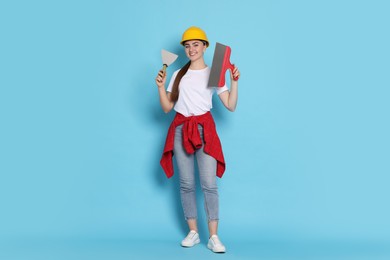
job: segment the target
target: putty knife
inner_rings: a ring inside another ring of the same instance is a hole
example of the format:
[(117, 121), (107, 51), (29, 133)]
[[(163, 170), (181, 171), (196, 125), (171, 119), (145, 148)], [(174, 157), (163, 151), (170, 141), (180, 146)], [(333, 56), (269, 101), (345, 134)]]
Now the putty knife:
[(167, 67), (170, 65), (177, 59), (178, 55), (175, 54), (170, 52), (163, 49), (162, 50), (161, 52), (163, 64), (163, 70), (165, 74), (165, 72)]
[[(208, 85), (210, 87), (214, 87), (216, 86), (221, 87), (225, 85), (225, 76), (227, 69), (234, 70), (234, 64), (231, 64), (230, 59), (231, 49), (230, 47), (217, 42), (215, 48), (210, 75)], [(234, 80), (238, 80), (238, 77), (234, 77)]]

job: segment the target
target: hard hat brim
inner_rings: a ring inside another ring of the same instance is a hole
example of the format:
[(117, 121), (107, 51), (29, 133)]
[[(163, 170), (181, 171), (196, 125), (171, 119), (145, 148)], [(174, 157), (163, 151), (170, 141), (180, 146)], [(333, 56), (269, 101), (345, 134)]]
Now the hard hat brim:
[(180, 42), (180, 44), (184, 46), (185, 42), (193, 40), (196, 40), (206, 43), (206, 47), (209, 47), (209, 42), (205, 40), (199, 39), (187, 39)]

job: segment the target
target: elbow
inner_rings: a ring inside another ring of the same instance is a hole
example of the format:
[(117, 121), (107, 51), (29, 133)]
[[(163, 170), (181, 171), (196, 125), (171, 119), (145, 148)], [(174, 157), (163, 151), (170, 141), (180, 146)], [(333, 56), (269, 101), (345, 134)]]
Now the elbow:
[(236, 109), (236, 105), (232, 106), (227, 106), (227, 108), (230, 112), (234, 112)]
[(237, 105), (237, 101), (233, 101), (235, 102), (227, 102), (226, 107), (230, 112), (234, 112), (236, 109)]
[(170, 106), (166, 107), (163, 107), (163, 110), (165, 114), (169, 113), (172, 109), (173, 107), (174, 106)]

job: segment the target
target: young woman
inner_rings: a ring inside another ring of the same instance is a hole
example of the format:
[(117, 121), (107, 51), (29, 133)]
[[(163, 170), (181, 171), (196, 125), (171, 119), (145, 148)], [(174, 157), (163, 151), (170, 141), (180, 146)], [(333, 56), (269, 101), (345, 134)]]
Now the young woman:
[(197, 213), (195, 189), (194, 163), (195, 157), (198, 165), (200, 181), (205, 200), (205, 208), (208, 219), (209, 237), (208, 246), (213, 252), (222, 253), (226, 251), (225, 247), (219, 239), (217, 233), (219, 214), (219, 205), (218, 190), (215, 177), (222, 177), (225, 169), (225, 163), (222, 151), (221, 143), (217, 134), (214, 121), (210, 111), (212, 107), (212, 94), (217, 93), (224, 106), (230, 111), (235, 111), (238, 95), (238, 82), (233, 79), (238, 78), (240, 73), (237, 67), (230, 71), (231, 85), (229, 90), (226, 85), (222, 87), (207, 87), (210, 73), (210, 68), (205, 64), (204, 54), (209, 44), (206, 34), (203, 30), (197, 27), (190, 27), (183, 34), (181, 44), (185, 47), (185, 52), (190, 61), (182, 68), (174, 72), (167, 89), (165, 91), (166, 74), (160, 70), (155, 80), (157, 85), (161, 104), (163, 111), (167, 113), (173, 109), (176, 111), (176, 115), (169, 129), (162, 158), (160, 163), (169, 179), (173, 174), (173, 167), (172, 158), (174, 153), (179, 172), (181, 201), (184, 213), (190, 232), (180, 244), (184, 247), (192, 247), (200, 242), (197, 225)]

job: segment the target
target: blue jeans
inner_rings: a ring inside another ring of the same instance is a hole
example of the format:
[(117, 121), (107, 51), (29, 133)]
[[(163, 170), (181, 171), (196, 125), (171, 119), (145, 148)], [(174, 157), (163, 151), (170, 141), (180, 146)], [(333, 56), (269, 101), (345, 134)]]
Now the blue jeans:
[[(181, 125), (175, 128), (174, 153), (179, 172), (180, 182), (180, 188), (181, 200), (185, 218), (186, 220), (193, 219), (197, 219), (196, 193), (195, 182), (195, 174), (194, 159), (196, 156), (199, 172), (200, 182), (204, 197), (204, 204), (207, 216), (209, 221), (218, 221), (219, 217), (219, 203), (218, 190), (216, 180), (216, 175), (217, 161), (212, 157), (203, 151), (203, 147), (204, 145), (193, 154), (188, 154), (183, 147), (182, 134), (182, 129), (183, 125)], [(201, 125), (198, 125), (198, 129), (203, 143), (203, 129)]]

